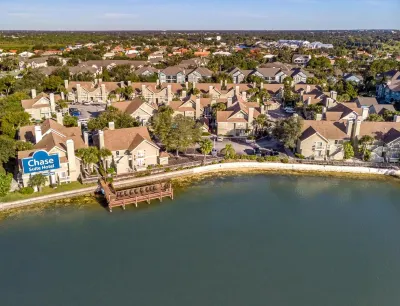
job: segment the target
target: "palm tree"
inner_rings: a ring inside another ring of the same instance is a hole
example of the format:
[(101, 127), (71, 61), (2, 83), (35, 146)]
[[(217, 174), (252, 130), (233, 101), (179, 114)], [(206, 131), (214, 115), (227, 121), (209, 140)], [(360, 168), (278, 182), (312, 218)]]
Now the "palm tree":
[(265, 114), (261, 114), (256, 118), (255, 119), (253, 124), (255, 125), (256, 129), (255, 134), (257, 135), (259, 134), (259, 130), (266, 125), (267, 121), (267, 116)]
[(37, 174), (30, 177), (28, 185), (31, 187), (37, 187), (38, 191), (40, 192), (42, 187), (47, 183), (47, 177), (42, 174)]
[(363, 135), (359, 141), (360, 149), (361, 154), (362, 152), (362, 157), (364, 161), (368, 150), (368, 146), (372, 144), (374, 142), (374, 138), (372, 136), (368, 135)]
[(82, 148), (77, 150), (76, 152), (76, 156), (81, 158), (86, 168), (89, 168), (93, 173), (93, 165), (99, 162), (99, 151), (97, 147), (89, 147), (87, 148)]
[(203, 139), (200, 143), (200, 149), (202, 153), (203, 155), (204, 153), (204, 158), (203, 163), (205, 163), (206, 159), (206, 155), (210, 154), (212, 150), (213, 146), (213, 144), (211, 140), (207, 138), (205, 139)]
[(225, 157), (227, 159), (233, 158), (236, 154), (236, 153), (232, 145), (233, 144), (226, 144), (225, 148), (221, 150), (221, 152)]
[(106, 148), (102, 148), (98, 151), (99, 153), (99, 159), (102, 161), (104, 170), (107, 170), (106, 163), (105, 161), (107, 157), (112, 156), (112, 152), (108, 149)]

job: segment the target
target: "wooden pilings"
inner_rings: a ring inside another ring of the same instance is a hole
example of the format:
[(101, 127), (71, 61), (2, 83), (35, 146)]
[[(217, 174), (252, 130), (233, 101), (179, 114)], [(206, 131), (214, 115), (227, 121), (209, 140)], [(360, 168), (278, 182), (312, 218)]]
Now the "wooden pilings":
[(138, 203), (142, 202), (146, 202), (150, 205), (151, 200), (158, 199), (161, 203), (164, 197), (169, 197), (173, 200), (173, 190), (172, 186), (170, 182), (164, 182), (156, 184), (149, 185), (129, 188), (122, 190), (115, 191), (112, 185), (107, 184), (103, 179), (100, 183), (100, 185), (107, 201), (108, 206), (110, 213), (113, 207), (122, 207), (125, 211), (126, 205), (133, 204), (138, 208)]

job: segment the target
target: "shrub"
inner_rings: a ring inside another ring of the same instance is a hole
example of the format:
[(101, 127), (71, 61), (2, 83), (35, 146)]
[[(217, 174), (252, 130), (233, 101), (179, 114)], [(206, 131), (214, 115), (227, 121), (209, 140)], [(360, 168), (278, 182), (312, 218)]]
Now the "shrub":
[(258, 157), (257, 160), (257, 162), (261, 162), (260, 163), (265, 161), (266, 160), (262, 157)]
[(367, 150), (364, 155), (364, 161), (370, 161), (371, 159), (372, 154), (371, 151)]
[(289, 159), (287, 158), (282, 158), (281, 161), (283, 163), (289, 163)]
[(305, 159), (305, 156), (301, 154), (297, 153), (295, 153), (295, 156), (300, 159)]
[(19, 192), (20, 193), (25, 195), (29, 195), (34, 193), (34, 189), (31, 187), (24, 187), (20, 189)]
[(281, 159), (277, 156), (266, 156), (265, 159), (265, 161), (270, 162), (276, 162), (280, 160)]
[(114, 179), (111, 177), (107, 177), (106, 180), (107, 183), (112, 183)]
[(203, 131), (202, 136), (209, 136), (212, 135), (208, 132), (204, 132)]

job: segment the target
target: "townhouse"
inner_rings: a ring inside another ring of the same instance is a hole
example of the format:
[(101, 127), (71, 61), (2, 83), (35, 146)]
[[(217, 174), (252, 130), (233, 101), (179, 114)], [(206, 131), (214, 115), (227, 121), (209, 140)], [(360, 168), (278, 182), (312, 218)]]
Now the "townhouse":
[(156, 112), (159, 107), (155, 104), (151, 104), (144, 101), (138, 97), (130, 101), (116, 102), (112, 104), (112, 106), (138, 120), (143, 126), (147, 124), (151, 118)]
[(147, 127), (138, 127), (118, 129), (114, 129), (114, 123), (110, 121), (109, 127), (103, 130), (99, 130), (93, 139), (95, 144), (100, 148), (108, 148), (113, 154), (105, 160), (107, 168), (114, 167), (117, 175), (131, 173), (137, 171), (146, 170), (149, 166), (153, 166), (157, 165), (161, 162), (161, 158), (166, 158), (162, 155), (160, 158), (160, 149), (151, 139)]
[(198, 67), (187, 74), (187, 81), (193, 83), (198, 83), (204, 80), (205, 79), (209, 79), (212, 77), (213, 73), (212, 71), (204, 67)]
[(36, 90), (32, 88), (31, 93), (32, 98), (30, 99), (21, 100), (21, 104), (25, 112), (27, 112), (34, 121), (41, 121), (44, 117), (44, 119), (48, 119), (52, 117), (52, 114), (56, 114), (56, 101), (60, 100), (62, 96), (56, 95), (53, 93), (49, 94), (42, 93), (38, 95), (36, 94)]
[(311, 55), (294, 54), (292, 58), (292, 62), (295, 64), (304, 66), (308, 64), (308, 63), (311, 59)]
[(178, 83), (182, 84), (186, 82), (186, 71), (185, 69), (178, 66), (170, 66), (172, 67), (168, 67), (163, 70), (159, 72), (159, 77), (160, 83)]
[[(34, 150), (18, 151), (18, 162), (19, 168), (18, 179), (19, 183), (25, 187), (28, 186), (29, 180), (32, 175), (39, 173), (50, 176), (47, 184), (53, 185), (77, 181), (82, 172), (81, 166), (82, 162), (75, 154), (76, 149), (84, 148), (89, 145), (85, 142), (79, 127), (72, 127), (68, 128), (52, 119), (46, 119), (42, 124), (30, 126), (21, 127), (18, 134), (19, 140), (34, 143)], [(46, 156), (55, 155), (59, 161), (60, 168), (49, 171), (39, 171), (32, 173), (25, 172), (26, 169), (23, 168), (23, 159), (35, 157), (36, 153)]]
[(295, 68), (286, 66), (280, 63), (273, 63), (273, 67), (258, 68), (251, 70), (242, 70), (236, 67), (231, 69), (227, 71), (227, 74), (231, 76), (234, 84), (244, 83), (249, 76), (256, 76), (262, 78), (267, 83), (282, 83), (286, 77), (292, 77), (294, 84), (302, 83), (306, 83), (307, 79), (310, 74), (306, 72), (299, 68)]
[(393, 103), (397, 101), (400, 101), (400, 71), (395, 71), (395, 72), (391, 78), (387, 81), (382, 83), (377, 86), (377, 96), (378, 98), (383, 100), (388, 103)]
[(104, 82), (100, 79), (96, 80), (93, 82), (70, 82), (67, 80), (64, 81), (64, 86), (67, 91), (67, 101), (84, 102), (88, 101), (101, 102), (106, 102), (109, 98), (110, 93), (115, 93), (117, 88), (121, 88), (124, 86), (124, 82)]
[(235, 102), (233, 98), (228, 98), (227, 107), (226, 111), (217, 111), (216, 121), (217, 121), (217, 135), (243, 137), (247, 136), (251, 134), (254, 128), (254, 120), (261, 114), (265, 114), (265, 106), (259, 106), (259, 103), (255, 102), (245, 102), (239, 97), (235, 97)]
[(174, 116), (178, 115), (178, 114), (195, 119), (196, 120), (200, 119), (204, 117), (209, 117), (211, 114), (211, 107), (213, 103), (216, 103), (216, 101), (213, 101), (209, 98), (202, 98), (194, 96), (184, 98), (180, 101), (173, 101), (168, 104), (174, 111)]

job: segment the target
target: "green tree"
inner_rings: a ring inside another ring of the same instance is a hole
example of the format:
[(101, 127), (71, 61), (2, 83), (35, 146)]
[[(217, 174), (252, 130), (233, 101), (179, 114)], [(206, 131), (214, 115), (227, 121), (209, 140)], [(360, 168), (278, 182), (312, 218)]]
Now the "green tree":
[(45, 186), (48, 180), (47, 177), (42, 174), (36, 174), (32, 176), (31, 176), (28, 183), (29, 187), (33, 187), (32, 188), (36, 187), (38, 189), (39, 193), (44, 185)]
[(158, 113), (153, 116), (151, 123), (154, 133), (161, 141), (161, 142), (165, 143), (166, 142), (172, 127), (172, 115), (174, 111), (170, 107), (166, 106), (161, 106), (159, 109)]
[(16, 151), (22, 151), (31, 150), (35, 147), (34, 146), (32, 143), (24, 141), (16, 141), (15, 144)]
[(382, 116), (375, 113), (371, 114), (370, 114), (367, 119), (367, 121), (380, 122), (381, 122), (385, 121), (383, 117)]
[(236, 155), (235, 149), (233, 148), (232, 144), (226, 144), (225, 149), (224, 147), (221, 151), (221, 154), (223, 154), (225, 158), (226, 159), (230, 159), (235, 157)]
[(99, 158), (102, 162), (103, 166), (103, 168), (107, 170), (106, 164), (105, 160), (109, 157), (112, 156), (112, 152), (109, 149), (105, 148), (101, 148), (98, 153), (99, 157)]
[(78, 118), (74, 116), (71, 116), (67, 114), (67, 115), (64, 116), (63, 121), (63, 125), (67, 127), (77, 127), (78, 125)]
[(99, 151), (97, 147), (90, 146), (92, 147), (82, 148), (76, 150), (76, 156), (82, 159), (82, 161), (86, 169), (90, 169), (91, 172), (95, 171), (94, 170), (94, 164), (97, 164), (99, 161)]
[(61, 66), (62, 64), (60, 60), (58, 59), (60, 58), (54, 57), (49, 57), (47, 61), (47, 65), (50, 66)]
[(344, 159), (346, 159), (346, 160), (354, 157), (354, 152), (353, 145), (349, 141), (344, 143)]
[(63, 87), (64, 82), (62, 78), (59, 76), (50, 75), (47, 79), (46, 77), (43, 83), (43, 89), (47, 91), (56, 92), (60, 92)]
[(278, 140), (284, 144), (285, 148), (289, 148), (294, 149), (296, 146), (297, 140), (301, 134), (302, 127), (303, 123), (299, 117), (292, 116), (286, 119), (279, 120), (273, 130), (273, 134)]
[(362, 155), (363, 160), (367, 160), (369, 156), (370, 159), (370, 154), (366, 153), (368, 152), (368, 147), (374, 142), (374, 138), (372, 136), (368, 135), (363, 135), (359, 141), (359, 150)]
[(2, 93), (6, 95), (7, 96), (11, 93), (14, 88), (16, 81), (16, 80), (13, 76), (9, 75), (8, 75), (3, 78), (0, 79), (0, 93)]
[(4, 173), (0, 173), (0, 197), (2, 197), (6, 195), (10, 190), (12, 179), (12, 174), (10, 173), (6, 174)]
[(227, 109), (227, 107), (225, 103), (220, 102), (220, 103), (213, 104), (212, 107), (212, 115), (215, 120), (218, 111), (223, 111)]
[(178, 115), (173, 117), (171, 127), (168, 133), (164, 143), (168, 150), (173, 150), (176, 152), (176, 156), (179, 156), (179, 152), (183, 152), (200, 140), (201, 136), (201, 130), (200, 125), (195, 122), (195, 120), (189, 117), (185, 117), (182, 115)]
[(204, 155), (204, 159), (203, 163), (205, 163), (206, 159), (206, 155), (210, 154), (212, 150), (213, 146), (213, 144), (211, 140), (207, 138), (200, 141), (200, 150)]
[(15, 145), (15, 141), (12, 139), (4, 135), (0, 135), (0, 164), (3, 165), (9, 161), (10, 159), (15, 157), (16, 150)]
[(62, 67), (58, 67), (60, 68), (55, 69), (51, 75), (52, 76), (57, 76), (61, 78), (63, 80), (69, 80), (70, 78), (70, 71), (68, 67), (64, 66)]

